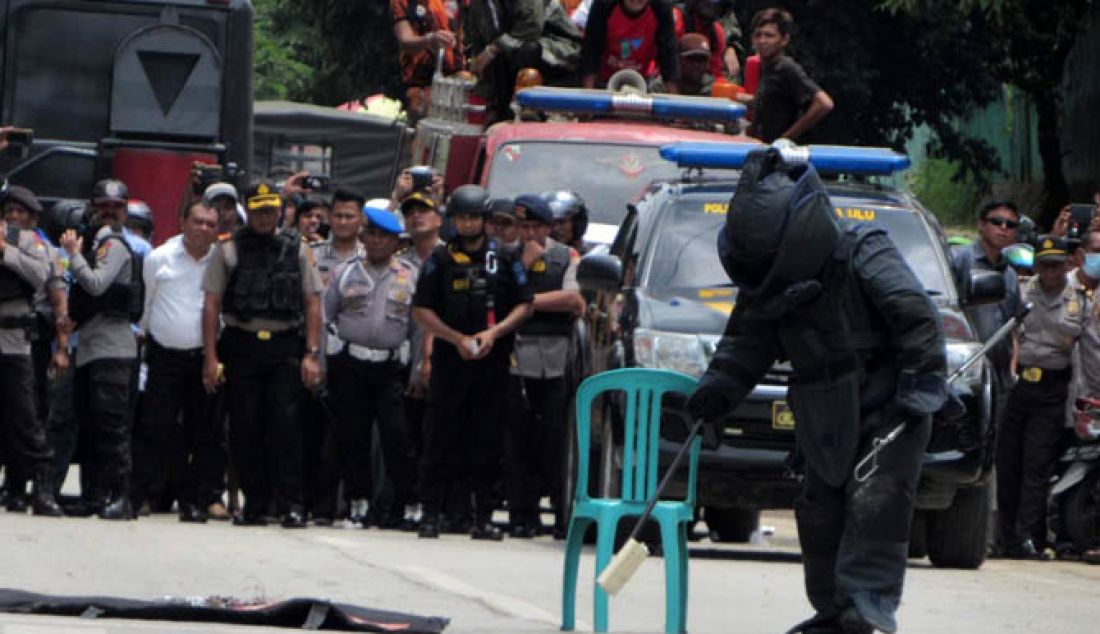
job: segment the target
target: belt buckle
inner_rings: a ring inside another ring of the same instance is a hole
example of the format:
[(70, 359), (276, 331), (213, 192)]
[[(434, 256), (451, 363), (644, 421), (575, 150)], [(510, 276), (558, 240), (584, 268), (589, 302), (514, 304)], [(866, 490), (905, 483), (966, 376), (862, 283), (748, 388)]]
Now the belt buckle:
[(261, 330), (256, 333), (257, 340), (265, 341), (269, 341), (272, 337), (272, 332), (265, 330)]
[(1029, 367), (1024, 369), (1020, 377), (1027, 382), (1036, 383), (1041, 381), (1043, 372), (1042, 368), (1036, 367)]

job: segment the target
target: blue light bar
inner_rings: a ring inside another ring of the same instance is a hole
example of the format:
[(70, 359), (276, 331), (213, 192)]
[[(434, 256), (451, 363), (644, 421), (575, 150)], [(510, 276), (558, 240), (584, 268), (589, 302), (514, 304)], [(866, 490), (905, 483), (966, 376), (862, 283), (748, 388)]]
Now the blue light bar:
[[(887, 148), (873, 147), (858, 147), (823, 145), (791, 146), (778, 148), (788, 163), (810, 163), (821, 173), (839, 173), (859, 175), (888, 175), (907, 169), (911, 163), (909, 157)], [(664, 146), (660, 150), (661, 157), (682, 167), (726, 169), (741, 169), (751, 151), (769, 147), (764, 144), (680, 142)]]
[(622, 114), (646, 115), (650, 117), (723, 122), (733, 122), (745, 115), (746, 106), (723, 98), (695, 97), (659, 94), (641, 95), (630, 93), (614, 93), (602, 90), (534, 87), (520, 90), (515, 97), (521, 107), (539, 110), (603, 115)]

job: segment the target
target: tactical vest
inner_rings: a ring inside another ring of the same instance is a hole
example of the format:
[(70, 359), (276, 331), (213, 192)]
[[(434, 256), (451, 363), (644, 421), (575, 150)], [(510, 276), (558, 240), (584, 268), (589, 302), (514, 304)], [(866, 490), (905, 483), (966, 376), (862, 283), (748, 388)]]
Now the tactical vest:
[(258, 318), (287, 321), (296, 321), (301, 319), (304, 313), (302, 276), (298, 262), (300, 239), (297, 232), (278, 232), (273, 235), (258, 235), (246, 227), (237, 231), (232, 239), (237, 251), (237, 262), (230, 276), (223, 298), (223, 312), (245, 322)]
[[(16, 299), (32, 300), (36, 290), (15, 272), (7, 267), (0, 267), (0, 302), (5, 302)], [(18, 248), (20, 231), (17, 227), (9, 226), (6, 237), (8, 248)]]
[[(474, 334), (488, 328), (489, 310), (493, 311), (494, 319), (508, 315), (496, 303), (498, 280), (497, 267), (502, 266), (492, 246), (472, 256), (449, 245), (437, 247), (436, 256), (443, 265), (444, 298), (442, 320), (449, 325), (464, 334)], [(490, 261), (494, 270), (490, 271)]]
[(73, 285), (70, 291), (69, 310), (71, 319), (78, 324), (84, 323), (99, 314), (117, 317), (124, 317), (134, 324), (140, 320), (144, 309), (144, 282), (142, 274), (142, 258), (133, 251), (122, 235), (111, 233), (99, 243), (89, 240), (83, 255), (90, 268), (95, 269), (98, 265), (96, 250), (111, 240), (115, 241), (126, 250), (130, 258), (131, 275), (128, 285), (114, 280), (103, 294), (96, 296), (91, 295), (78, 283)]
[(799, 446), (819, 474), (832, 485), (838, 486), (846, 480), (854, 463), (862, 432), (862, 416), (887, 404), (895, 395), (898, 373), (886, 345), (886, 325), (864, 295), (852, 265), (852, 257), (864, 239), (884, 230), (866, 225), (855, 225), (846, 228), (820, 280), (820, 292), (815, 298), (787, 313), (776, 325), (783, 356), (790, 360), (794, 373), (788, 396), (797, 424), (796, 433)]
[[(566, 272), (571, 260), (570, 248), (558, 245), (547, 252), (528, 269), (528, 286), (534, 294), (552, 291), (561, 290)], [(535, 336), (571, 336), (573, 327), (573, 316), (566, 312), (555, 312), (537, 311), (519, 329), (520, 335)]]

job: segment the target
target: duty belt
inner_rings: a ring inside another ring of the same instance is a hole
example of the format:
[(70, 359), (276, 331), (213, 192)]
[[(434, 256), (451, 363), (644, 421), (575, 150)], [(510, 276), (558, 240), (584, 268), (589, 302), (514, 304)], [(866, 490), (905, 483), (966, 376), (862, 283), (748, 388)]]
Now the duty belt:
[(226, 330), (232, 330), (243, 336), (257, 339), (261, 341), (267, 341), (289, 337), (297, 337), (302, 335), (300, 328), (290, 328), (276, 331), (266, 330), (251, 331), (235, 326), (226, 326)]
[(34, 314), (26, 314), (28, 315), (8, 316), (0, 316), (0, 329), (6, 330), (29, 329), (36, 328), (37, 324), (36, 318)]
[(375, 349), (351, 343), (346, 343), (344, 349), (347, 353), (351, 357), (361, 361), (380, 363), (399, 359), (399, 349)]
[(1070, 368), (1056, 369), (1046, 369), (1035, 366), (1023, 366), (1018, 369), (1018, 375), (1021, 380), (1028, 383), (1040, 383), (1045, 379), (1056, 380), (1069, 378), (1072, 372)]

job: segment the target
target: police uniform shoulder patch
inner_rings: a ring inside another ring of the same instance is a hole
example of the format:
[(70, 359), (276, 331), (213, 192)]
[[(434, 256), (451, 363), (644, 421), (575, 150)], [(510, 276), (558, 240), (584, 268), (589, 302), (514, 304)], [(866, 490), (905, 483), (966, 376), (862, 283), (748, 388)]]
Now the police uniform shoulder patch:
[(109, 252), (113, 241), (109, 239), (102, 241), (98, 247), (96, 251), (97, 259), (101, 259), (105, 257)]
[(1068, 300), (1066, 304), (1066, 312), (1069, 317), (1075, 318), (1079, 316), (1080, 312), (1080, 305), (1077, 299), (1073, 298)]

